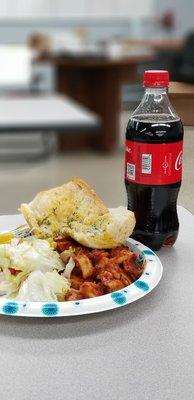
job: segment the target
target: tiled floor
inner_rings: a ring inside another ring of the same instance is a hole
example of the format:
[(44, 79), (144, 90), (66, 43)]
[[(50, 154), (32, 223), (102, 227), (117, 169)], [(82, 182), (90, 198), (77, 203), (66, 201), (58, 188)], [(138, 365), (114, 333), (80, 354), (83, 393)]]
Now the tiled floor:
[[(126, 204), (126, 198), (123, 180), (123, 176), (124, 154), (122, 149), (113, 155), (102, 155), (90, 153), (65, 154), (39, 163), (0, 163), (0, 214), (16, 213), (21, 202), (27, 202), (31, 200), (38, 191), (53, 187), (62, 184), (74, 176), (78, 176), (88, 181), (109, 206), (114, 206)], [(194, 213), (194, 130), (185, 129), (185, 136), (184, 167), (184, 177), (179, 199), (179, 203)]]

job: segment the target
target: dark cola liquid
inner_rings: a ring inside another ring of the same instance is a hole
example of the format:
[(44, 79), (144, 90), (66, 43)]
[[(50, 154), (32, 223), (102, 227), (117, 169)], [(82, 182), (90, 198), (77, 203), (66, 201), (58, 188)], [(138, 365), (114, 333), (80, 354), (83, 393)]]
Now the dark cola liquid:
[[(146, 185), (125, 181), (128, 200), (128, 209), (134, 211), (136, 218), (136, 225), (132, 237), (137, 240), (143, 243), (154, 250), (158, 250), (163, 246), (172, 246), (177, 239), (179, 227), (179, 223), (177, 213), (177, 199), (181, 183), (181, 181), (170, 185)], [(160, 121), (149, 123), (149, 116), (145, 116), (146, 120), (141, 121), (133, 119), (129, 121), (126, 133), (126, 139), (134, 141), (150, 143), (167, 143), (179, 141), (183, 139), (183, 127), (180, 120), (174, 121), (162, 120), (163, 116)], [(154, 120), (151, 115), (150, 120)], [(141, 114), (141, 119), (144, 117)]]

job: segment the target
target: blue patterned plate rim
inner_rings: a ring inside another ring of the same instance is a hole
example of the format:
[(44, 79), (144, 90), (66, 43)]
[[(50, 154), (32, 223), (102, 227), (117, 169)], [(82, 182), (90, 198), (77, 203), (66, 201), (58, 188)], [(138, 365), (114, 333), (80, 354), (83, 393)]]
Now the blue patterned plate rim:
[[(156, 254), (150, 249), (139, 242), (130, 238), (125, 242), (140, 258), (144, 260), (145, 266), (144, 272), (137, 281), (121, 290), (98, 297), (76, 301), (62, 302), (22, 302), (1, 297), (0, 300), (0, 314), (12, 316), (35, 317), (60, 317), (82, 315), (106, 311), (129, 304), (143, 297), (152, 291), (158, 284), (162, 276), (163, 270), (162, 263)], [(7, 216), (12, 218), (12, 222), (13, 226), (15, 218), (15, 226), (18, 226), (18, 222), (22, 222), (22, 216), (16, 215), (11, 216)], [(0, 215), (0, 223), (2, 218)], [(4, 227), (5, 225), (5, 218), (4, 220)], [(5, 231), (6, 227), (3, 230)]]

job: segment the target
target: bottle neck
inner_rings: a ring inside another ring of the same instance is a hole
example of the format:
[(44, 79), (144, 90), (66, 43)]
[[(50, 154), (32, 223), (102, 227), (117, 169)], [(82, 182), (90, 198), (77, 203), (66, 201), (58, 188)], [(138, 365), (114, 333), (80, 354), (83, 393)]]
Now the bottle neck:
[(148, 118), (151, 120), (171, 120), (171, 121), (180, 119), (170, 102), (168, 96), (168, 88), (166, 87), (159, 88), (155, 87), (146, 87), (144, 95), (141, 102), (137, 108), (132, 115), (132, 118), (136, 118), (142, 120), (147, 120)]
[(149, 95), (154, 96), (152, 95), (156, 96), (167, 95), (168, 91), (168, 88), (166, 87), (161, 88), (153, 87), (146, 87), (145, 90), (145, 95)]
[(154, 104), (156, 108), (158, 105), (159, 109), (161, 107), (170, 106), (170, 104), (167, 91), (169, 89), (166, 87), (161, 88), (153, 87), (147, 87), (146, 86), (145, 91), (142, 101), (145, 103), (152, 104)]

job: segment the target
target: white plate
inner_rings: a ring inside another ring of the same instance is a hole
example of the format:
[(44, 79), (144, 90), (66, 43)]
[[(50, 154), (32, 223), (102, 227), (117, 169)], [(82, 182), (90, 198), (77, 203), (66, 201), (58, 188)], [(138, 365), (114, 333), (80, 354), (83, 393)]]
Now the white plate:
[[(154, 252), (147, 247), (136, 241), (130, 238), (129, 238), (126, 243), (132, 251), (134, 251), (139, 257), (143, 257), (146, 263), (144, 271), (140, 278), (130, 285), (121, 290), (105, 295), (98, 297), (76, 301), (62, 302), (24, 302), (11, 299), (0, 298), (0, 314), (5, 314), (10, 316), (41, 317), (54, 317), (79, 315), (100, 312), (116, 308), (126, 305), (135, 301), (146, 295), (154, 289), (161, 279), (163, 270), (161, 262)], [(0, 228), (1, 232), (10, 230), (24, 223), (24, 218), (20, 215), (10, 215), (6, 216), (0, 216)]]

